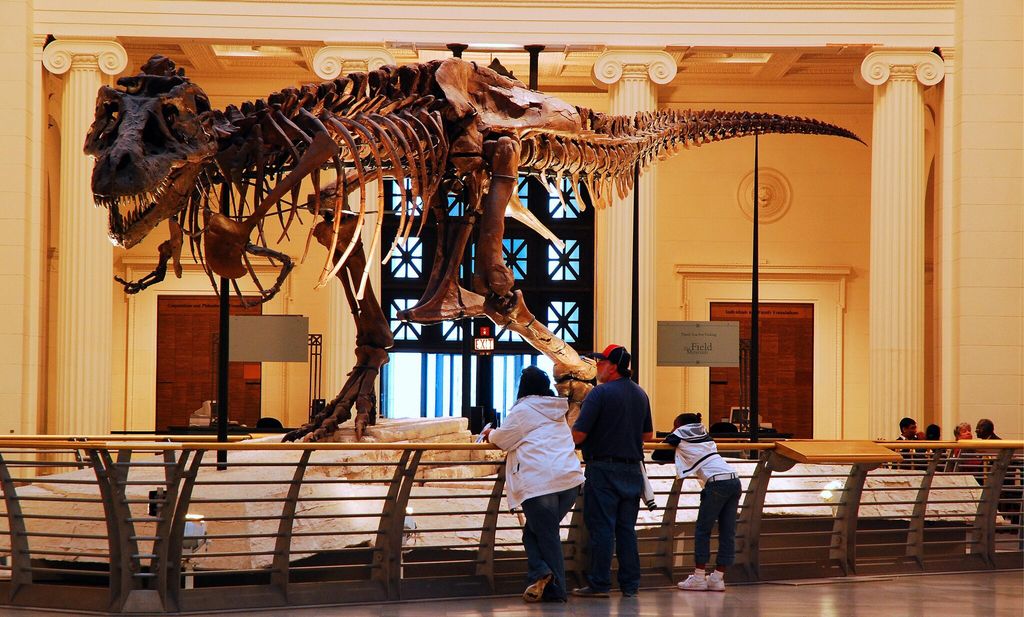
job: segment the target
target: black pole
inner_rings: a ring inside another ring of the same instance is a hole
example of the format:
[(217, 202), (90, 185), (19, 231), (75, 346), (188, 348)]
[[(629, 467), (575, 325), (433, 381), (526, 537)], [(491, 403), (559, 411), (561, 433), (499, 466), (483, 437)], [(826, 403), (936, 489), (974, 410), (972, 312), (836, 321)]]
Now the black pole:
[(523, 49), (529, 53), (529, 76), (528, 85), (531, 90), (538, 90), (539, 68), (539, 53), (546, 47), (543, 45), (526, 45)]
[[(471, 381), (471, 375), (473, 354), (472, 352), (473, 320), (469, 318), (463, 318), (460, 325), (462, 332), (462, 352), (461, 356), (462, 376), (461, 390), (462, 394), (462, 416), (469, 418), (471, 414), (471, 398), (472, 394)], [(466, 253), (463, 257), (463, 284), (469, 289), (470, 280), (471, 262)], [(451, 51), (454, 58), (460, 58), (469, 45), (458, 43), (450, 43), (445, 46)], [(447, 242), (448, 238), (438, 237), (437, 242)], [(464, 212), (464, 217), (469, 214)]]
[(638, 243), (639, 239), (639, 189), (640, 163), (634, 165), (633, 178), (632, 249), (631, 263), (632, 267), (631, 290), (631, 314), (630, 351), (632, 355), (631, 367), (632, 373), (631, 379), (638, 384), (641, 366), (639, 364), (639, 251)]
[(755, 135), (754, 171), (753, 194), (753, 236), (751, 326), (750, 365), (750, 394), (749, 417), (750, 442), (758, 442), (759, 422), (758, 387), (759, 361), (759, 297), (758, 282), (759, 260), (759, 217), (758, 208), (759, 184), (758, 135)]
[[(228, 406), (228, 362), (229, 340), (229, 282), (227, 278), (221, 277), (220, 283), (219, 306), (219, 343), (217, 369), (218, 379), (217, 410), (217, 442), (227, 442)], [(227, 450), (218, 450), (217, 454), (218, 470), (226, 470), (227, 456)]]

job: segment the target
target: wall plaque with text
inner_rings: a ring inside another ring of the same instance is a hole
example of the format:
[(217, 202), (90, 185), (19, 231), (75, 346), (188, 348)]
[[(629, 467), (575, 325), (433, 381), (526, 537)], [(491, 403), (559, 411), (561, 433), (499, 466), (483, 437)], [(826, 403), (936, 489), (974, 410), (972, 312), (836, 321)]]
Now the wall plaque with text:
[(662, 366), (689, 366), (732, 367), (739, 366), (739, 321), (673, 321), (671, 322), (658, 322), (657, 339), (657, 365)]
[(229, 361), (268, 362), (307, 362), (308, 345), (309, 317), (300, 315), (256, 315), (254, 316), (229, 316)]

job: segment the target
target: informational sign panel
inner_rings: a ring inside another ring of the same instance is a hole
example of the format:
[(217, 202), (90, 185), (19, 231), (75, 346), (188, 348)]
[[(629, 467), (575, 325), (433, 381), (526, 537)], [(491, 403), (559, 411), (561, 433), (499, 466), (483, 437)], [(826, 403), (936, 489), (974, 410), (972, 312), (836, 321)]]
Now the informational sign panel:
[(739, 366), (739, 321), (682, 321), (680, 322), (658, 322), (657, 341), (657, 365), (662, 366), (691, 366), (730, 367)]
[(229, 360), (249, 362), (307, 362), (309, 321), (308, 316), (296, 315), (261, 315), (257, 316), (229, 316)]

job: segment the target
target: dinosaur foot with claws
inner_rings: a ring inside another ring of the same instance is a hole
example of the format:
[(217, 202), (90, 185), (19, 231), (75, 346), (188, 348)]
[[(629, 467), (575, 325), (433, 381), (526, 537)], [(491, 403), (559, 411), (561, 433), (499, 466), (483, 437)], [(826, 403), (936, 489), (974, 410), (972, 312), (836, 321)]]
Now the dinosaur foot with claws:
[(375, 383), (381, 369), (388, 359), (387, 350), (366, 346), (356, 348), (357, 364), (349, 374), (347, 380), (337, 397), (330, 401), (309, 423), (285, 436), (284, 441), (319, 441), (334, 435), (339, 426), (353, 417), (353, 407), (355, 412), (354, 425), (356, 439), (361, 440), (367, 426), (376, 424), (377, 409)]

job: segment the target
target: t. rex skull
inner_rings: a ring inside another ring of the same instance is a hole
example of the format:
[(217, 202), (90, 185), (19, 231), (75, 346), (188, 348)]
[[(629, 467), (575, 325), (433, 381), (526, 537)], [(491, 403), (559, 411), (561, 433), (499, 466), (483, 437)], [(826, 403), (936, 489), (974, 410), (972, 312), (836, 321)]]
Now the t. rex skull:
[(210, 127), (210, 104), (203, 90), (185, 78), (182, 71), (175, 72), (173, 62), (161, 56), (154, 56), (143, 66), (140, 75), (118, 79), (118, 88), (102, 87), (98, 94), (95, 118), (86, 138), (85, 152), (97, 157), (91, 179), (95, 203), (109, 209), (109, 234), (112, 241), (127, 248), (135, 245), (163, 220), (173, 217), (186, 206), (198, 176), (217, 150), (217, 141)]

